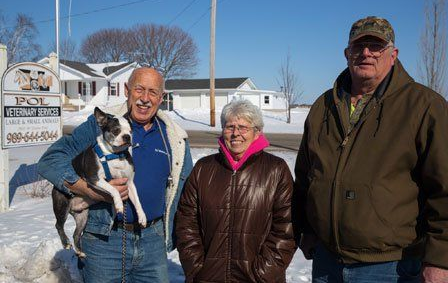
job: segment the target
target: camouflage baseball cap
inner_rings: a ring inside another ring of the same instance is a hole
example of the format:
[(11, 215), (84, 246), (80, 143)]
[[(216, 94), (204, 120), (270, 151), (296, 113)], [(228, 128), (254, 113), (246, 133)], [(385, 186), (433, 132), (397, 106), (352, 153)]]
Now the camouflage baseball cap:
[(387, 42), (393, 42), (394, 44), (395, 38), (394, 31), (390, 23), (385, 19), (373, 16), (368, 17), (364, 18), (357, 21), (352, 25), (349, 36), (349, 44), (358, 39), (364, 36), (370, 35), (381, 39)]

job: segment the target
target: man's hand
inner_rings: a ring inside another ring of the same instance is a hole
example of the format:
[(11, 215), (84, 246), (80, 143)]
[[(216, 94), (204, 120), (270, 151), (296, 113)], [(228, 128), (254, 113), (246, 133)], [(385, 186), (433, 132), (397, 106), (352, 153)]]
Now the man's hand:
[(128, 193), (129, 193), (127, 184), (128, 178), (116, 178), (118, 179), (113, 179), (108, 183), (115, 187), (120, 194), (121, 198), (123, 201), (128, 199)]
[(425, 283), (444, 283), (448, 282), (448, 270), (446, 269), (441, 268), (429, 265), (425, 265), (423, 268), (422, 277), (422, 282)]
[[(78, 195), (86, 196), (93, 200), (100, 202), (101, 201), (106, 202), (113, 203), (113, 199), (108, 193), (97, 190), (91, 189), (88, 185), (83, 179), (79, 179), (78, 181), (73, 184), (69, 184), (69, 183), (65, 181), (65, 185), (74, 193)], [(120, 193), (122, 200), (128, 200), (128, 188), (127, 184), (128, 178), (116, 178), (118, 179), (113, 179), (108, 183), (111, 185)]]
[(302, 234), (300, 241), (299, 246), (304, 256), (307, 260), (309, 260), (313, 259), (313, 255), (315, 250), (315, 248), (318, 242), (318, 239), (316, 235), (312, 234)]

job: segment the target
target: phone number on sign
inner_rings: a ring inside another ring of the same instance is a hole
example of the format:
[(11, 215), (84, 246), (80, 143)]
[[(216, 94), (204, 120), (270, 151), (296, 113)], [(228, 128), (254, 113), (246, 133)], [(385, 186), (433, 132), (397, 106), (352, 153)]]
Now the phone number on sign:
[(6, 137), (8, 145), (9, 144), (14, 144), (24, 142), (30, 142), (56, 140), (58, 137), (58, 131), (42, 131), (40, 132), (32, 132), (20, 133), (22, 132), (16, 133), (8, 133)]

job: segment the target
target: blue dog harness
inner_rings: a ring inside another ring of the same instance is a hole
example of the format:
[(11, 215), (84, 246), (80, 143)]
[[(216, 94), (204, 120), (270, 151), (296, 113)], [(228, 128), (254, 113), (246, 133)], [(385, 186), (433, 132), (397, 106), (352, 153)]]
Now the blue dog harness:
[(112, 178), (109, 167), (107, 161), (112, 160), (126, 157), (127, 150), (122, 151), (118, 153), (113, 153), (106, 155), (103, 152), (98, 144), (97, 142), (93, 148), (95, 152), (100, 160), (104, 170), (106, 178), (106, 181), (110, 181)]

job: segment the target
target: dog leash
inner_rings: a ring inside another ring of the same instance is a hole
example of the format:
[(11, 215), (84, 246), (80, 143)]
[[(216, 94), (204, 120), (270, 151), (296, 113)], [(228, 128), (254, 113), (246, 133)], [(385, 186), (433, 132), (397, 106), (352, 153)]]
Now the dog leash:
[[(126, 239), (126, 229), (123, 228), (122, 231), (122, 278), (121, 283), (126, 283)], [(123, 204), (124, 206), (122, 220), (124, 225), (126, 224), (127, 220), (127, 215), (126, 211), (127, 207), (127, 202), (126, 200)]]
[[(113, 153), (105, 155), (97, 142), (93, 148), (99, 159), (102, 165), (105, 175), (106, 182), (112, 180), (112, 176), (107, 162), (111, 160), (122, 158), (126, 157), (128, 152), (127, 150), (117, 153)], [(122, 274), (121, 283), (126, 283), (126, 229), (122, 229)], [(126, 211), (127, 209), (127, 201), (123, 201), (123, 208), (122, 221), (125, 226), (127, 219), (127, 215)]]

